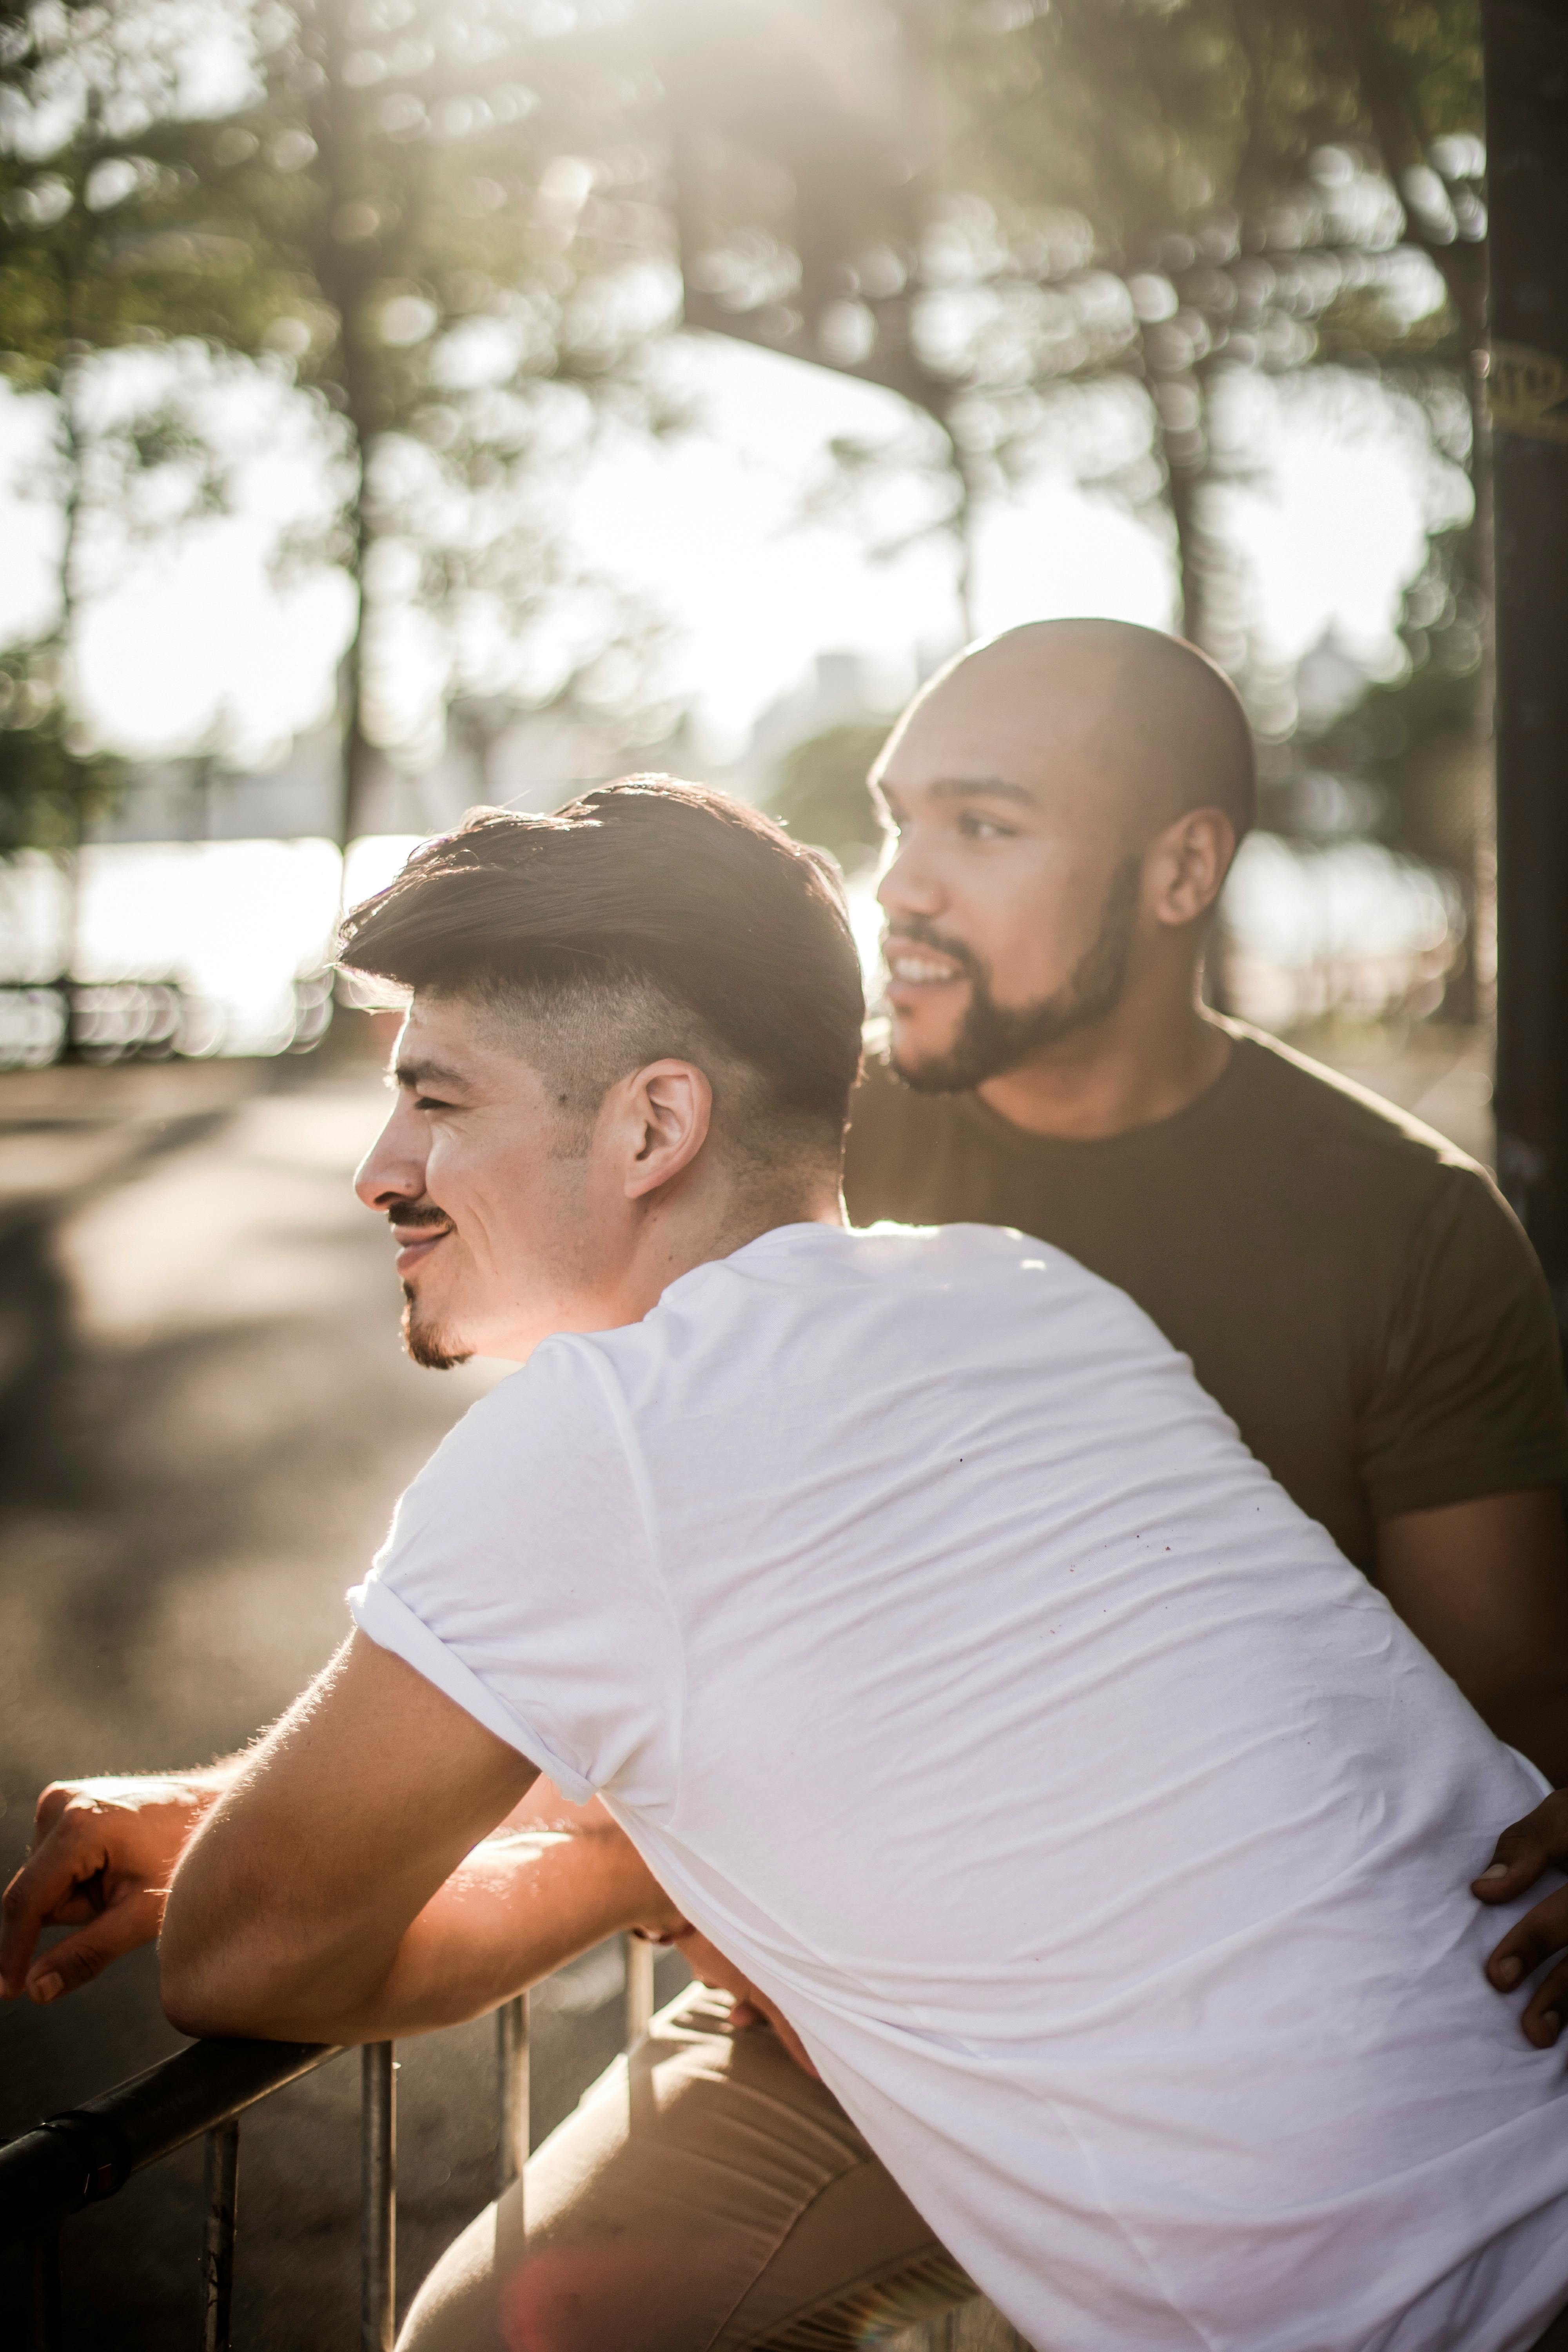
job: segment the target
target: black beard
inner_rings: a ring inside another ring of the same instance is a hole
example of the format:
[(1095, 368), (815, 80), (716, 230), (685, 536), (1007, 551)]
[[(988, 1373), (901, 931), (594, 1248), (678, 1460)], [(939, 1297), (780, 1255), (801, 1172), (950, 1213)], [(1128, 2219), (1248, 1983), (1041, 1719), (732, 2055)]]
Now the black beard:
[(918, 1092), (946, 1093), (971, 1090), (991, 1078), (1021, 1066), (1041, 1050), (1115, 1011), (1124, 995), (1142, 877), (1142, 858), (1130, 855), (1114, 872), (1102, 904), (1097, 934), (1061, 988), (1030, 1004), (1016, 1008), (999, 1006), (992, 991), (990, 967), (972, 949), (942, 934), (919, 916), (901, 921), (896, 938), (931, 946), (958, 962), (970, 982), (970, 996), (958, 1033), (947, 1052), (908, 1063), (892, 1054), (892, 1066), (906, 1084)]
[(469, 1360), (469, 1351), (450, 1352), (443, 1346), (437, 1334), (430, 1326), (421, 1324), (416, 1318), (416, 1300), (411, 1287), (407, 1284), (403, 1285), (405, 1302), (401, 1328), (405, 1350), (413, 1360), (422, 1368), (442, 1370), (455, 1368)]

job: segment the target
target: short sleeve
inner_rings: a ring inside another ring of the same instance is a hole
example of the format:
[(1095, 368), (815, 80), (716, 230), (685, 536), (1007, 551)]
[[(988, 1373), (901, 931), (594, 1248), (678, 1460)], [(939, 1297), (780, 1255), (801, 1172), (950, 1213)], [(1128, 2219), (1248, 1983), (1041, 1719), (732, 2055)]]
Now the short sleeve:
[(1560, 1342), (1544, 1279), (1527, 1236), (1480, 1171), (1451, 1164), (1442, 1170), (1436, 1194), (1415, 1233), (1394, 1310), (1382, 1374), (1363, 1425), (1363, 1472), (1375, 1518), (1568, 1480), (1568, 1418)]
[(365, 1581), (348, 1596), (356, 1624), (542, 1769), (575, 1801), (605, 1789), (639, 1810), (657, 1812), (674, 1800), (681, 1688), (679, 1633), (655, 1557), (637, 1462), (629, 1448), (620, 1397), (589, 1340), (555, 1339), (470, 1411), (449, 1434), (400, 1500), (390, 1533)]

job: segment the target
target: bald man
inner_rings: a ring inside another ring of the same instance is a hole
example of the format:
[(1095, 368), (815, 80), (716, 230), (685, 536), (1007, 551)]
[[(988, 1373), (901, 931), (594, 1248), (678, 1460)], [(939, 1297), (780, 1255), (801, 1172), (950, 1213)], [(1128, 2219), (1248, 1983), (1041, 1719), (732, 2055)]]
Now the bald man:
[(1022, 627), (963, 655), (927, 686), (897, 726), (873, 775), (898, 844), (883, 879), (891, 1035), (855, 1100), (845, 1191), (854, 1222), (999, 1223), (1052, 1242), (1131, 1294), (1176, 1345), (1276, 1478), (1382, 1590), (1496, 1731), (1557, 1782), (1568, 1780), (1568, 1588), (1560, 1483), (1568, 1477), (1568, 1426), (1558, 1340), (1545, 1286), (1528, 1242), (1485, 1172), (1437, 1135), (1272, 1040), (1204, 1008), (1199, 985), (1220, 885), (1255, 813), (1255, 758), (1243, 709), (1225, 676), (1193, 647), (1150, 629), (1087, 619)]

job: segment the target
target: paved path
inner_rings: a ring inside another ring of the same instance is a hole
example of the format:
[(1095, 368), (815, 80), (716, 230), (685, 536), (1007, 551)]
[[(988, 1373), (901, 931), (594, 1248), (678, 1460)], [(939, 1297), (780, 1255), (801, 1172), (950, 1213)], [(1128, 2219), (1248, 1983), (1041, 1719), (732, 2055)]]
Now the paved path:
[[(277, 1713), (342, 1637), (343, 1594), (382, 1538), (395, 1496), (454, 1420), (502, 1368), (422, 1373), (402, 1355), (386, 1231), (354, 1202), (348, 1178), (385, 1110), (374, 1069), (285, 1063), (75, 1070), (0, 1077), (0, 1378), (7, 1430), (0, 1472), (0, 1839), (7, 1874), (25, 1851), (37, 1788), (50, 1776), (176, 1765), (227, 1751)], [(357, 2152), (353, 2060), (282, 2095), (242, 2132), (238, 2346), (247, 2352), (354, 2342)], [(170, 2352), (195, 2343), (200, 2158), (193, 2150), (67, 2229), (68, 2342), (97, 2352)], [(403, 2046), (403, 2274), (407, 2287), (485, 2197), (492, 2154), (489, 2025)], [(149, 1955), (55, 2008), (0, 2010), (0, 2137), (181, 2046), (161, 2017)], [(534, 2123), (546, 2129), (619, 2044), (616, 1962), (610, 1951), (581, 1961), (536, 2019)]]

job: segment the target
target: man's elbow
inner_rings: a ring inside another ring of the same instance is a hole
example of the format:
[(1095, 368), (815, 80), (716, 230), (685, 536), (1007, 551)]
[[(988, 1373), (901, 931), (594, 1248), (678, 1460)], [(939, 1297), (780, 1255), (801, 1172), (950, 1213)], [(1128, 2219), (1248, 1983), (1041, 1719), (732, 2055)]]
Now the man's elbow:
[(298, 2004), (299, 1989), (289, 1973), (269, 1963), (265, 1938), (251, 1921), (244, 1930), (206, 1925), (172, 1901), (160, 1943), (160, 1995), (165, 2018), (177, 2031), (195, 2038), (234, 2037), (253, 2039), (301, 2040), (319, 2038), (299, 2029), (299, 2021), (290, 2012)]
[(172, 1943), (166, 1937), (160, 1949), (160, 1997), (166, 2020), (179, 2032), (197, 2039), (230, 2036), (247, 2038), (277, 2038), (269, 2032), (260, 1988), (223, 1952), (193, 1948), (189, 1937)]
[(224, 2000), (221, 1987), (216, 1990), (188, 1970), (160, 1966), (160, 1998), (165, 2019), (179, 2032), (196, 2039), (226, 2036), (252, 2037), (255, 2032), (232, 2002)]

